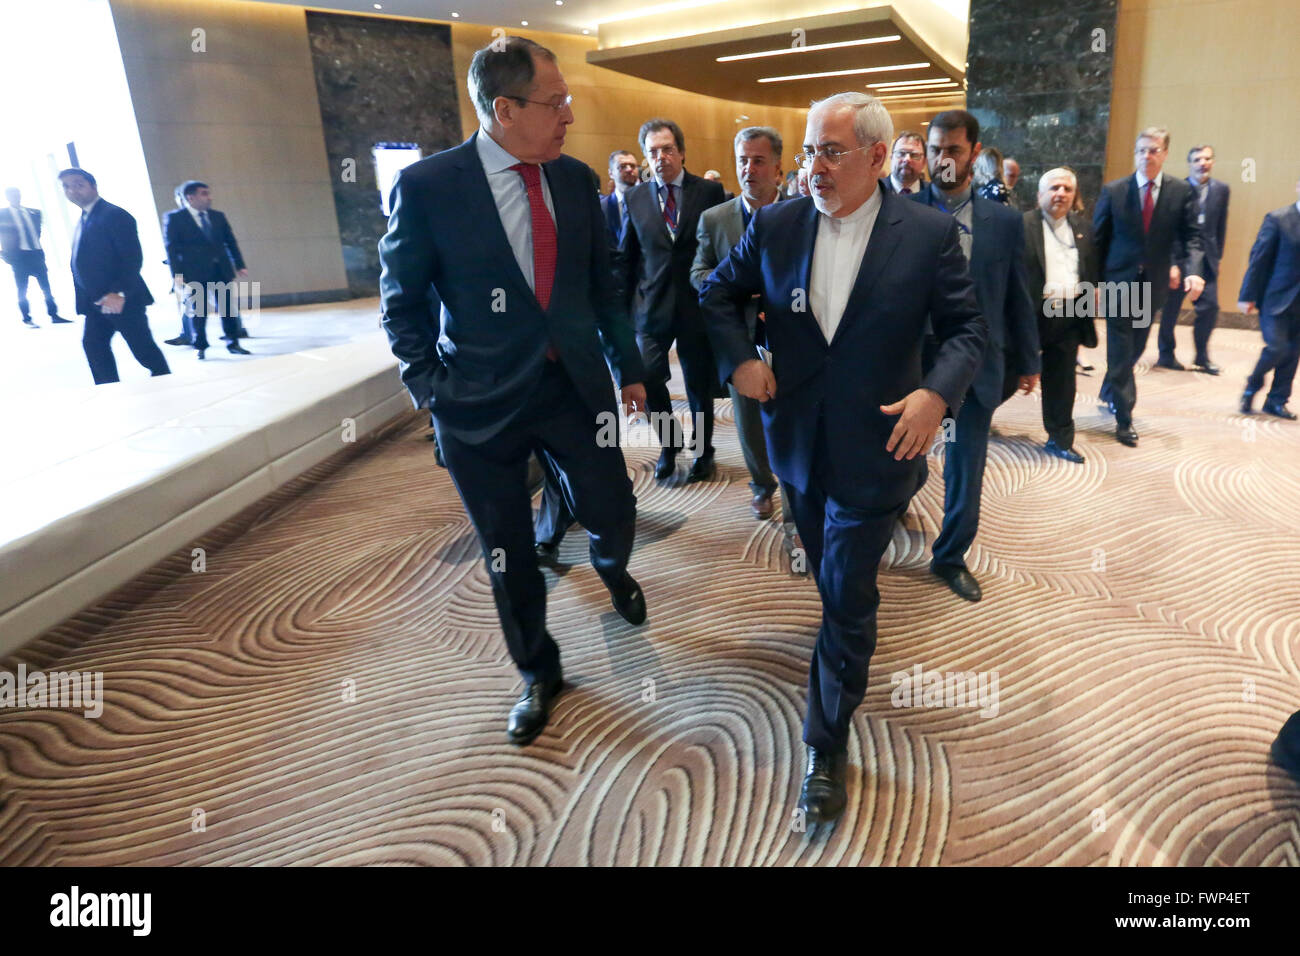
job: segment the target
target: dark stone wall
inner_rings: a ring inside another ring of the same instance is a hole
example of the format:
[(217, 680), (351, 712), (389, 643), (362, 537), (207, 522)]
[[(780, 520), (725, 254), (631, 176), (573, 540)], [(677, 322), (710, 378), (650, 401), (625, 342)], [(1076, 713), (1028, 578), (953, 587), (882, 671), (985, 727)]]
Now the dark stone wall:
[(1036, 202), (1037, 182), (1043, 171), (1068, 164), (1078, 174), (1080, 189), (1089, 217), (1103, 181), (1114, 61), (1117, 0), (1075, 0), (1067, 4), (1057, 0), (971, 0), (968, 55), (968, 108), (981, 121), (981, 141), (1019, 160), (1022, 173), (1014, 194), (1018, 207), (1029, 210)]
[[(355, 296), (377, 296), (380, 268), (376, 244), (386, 229), (372, 156), (373, 147), (380, 142), (417, 142), (426, 156), (459, 143), (461, 132), (449, 27), (445, 25), (306, 11), (306, 17), (349, 291)], [(355, 160), (355, 182), (345, 181), (343, 173), (346, 159)]]

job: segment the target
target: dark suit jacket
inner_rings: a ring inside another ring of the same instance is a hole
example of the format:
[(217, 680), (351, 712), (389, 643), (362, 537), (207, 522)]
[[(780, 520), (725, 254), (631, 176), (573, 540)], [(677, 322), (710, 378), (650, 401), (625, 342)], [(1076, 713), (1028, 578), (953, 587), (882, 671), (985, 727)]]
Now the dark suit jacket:
[[(9, 262), (14, 254), (20, 251), (21, 240), (17, 221), (10, 205), (0, 208), (0, 257)], [(23, 207), (26, 211), (39, 241), (42, 228), (42, 215), (40, 210), (28, 207)]]
[[(849, 476), (858, 507), (893, 507), (910, 499), (920, 484), (925, 455), (898, 462), (884, 449), (897, 420), (878, 410), (923, 386), (937, 391), (954, 411), (958, 409), (984, 354), (987, 333), (952, 218), (885, 192), (881, 207), (841, 322), (829, 345), (812, 311), (808, 295), (819, 214), (810, 198), (791, 199), (759, 210), (737, 246), (703, 282), (700, 296), (706, 327), (725, 382), (739, 365), (757, 356), (744, 324), (744, 307), (754, 294), (762, 294), (766, 313), (765, 332), (772, 356), (778, 394), (761, 407), (773, 471), (801, 491), (808, 490), (821, 418), (827, 456), (839, 474)], [(922, 352), (928, 318), (940, 343), (931, 368), (922, 373)]]
[(610, 195), (602, 197), (600, 202), (603, 215), (606, 223), (611, 247), (617, 249), (620, 241), (623, 223), (616, 193), (611, 193)]
[[(1023, 215), (1025, 238), (1025, 261), (1028, 293), (1032, 301), (1037, 303), (1036, 316), (1043, 317), (1042, 291), (1046, 281), (1044, 218), (1040, 209), (1036, 207)], [(1078, 257), (1079, 281), (1095, 284), (1100, 280), (1098, 262), (1089, 224), (1082, 218), (1072, 213), (1066, 216), (1074, 234)], [(1077, 321), (1080, 329), (1082, 344), (1088, 348), (1096, 348), (1098, 341), (1094, 317), (1078, 317)]]
[[(1227, 214), (1230, 196), (1230, 190), (1227, 184), (1211, 178), (1204, 209), (1205, 219), (1203, 223), (1198, 223), (1203, 255), (1201, 276), (1208, 282), (1217, 277), (1225, 243)], [(1185, 275), (1189, 273), (1186, 254), (1180, 241), (1176, 246), (1175, 259)], [(1199, 215), (1200, 205), (1197, 196), (1197, 187), (1190, 178), (1186, 181), (1192, 191), (1194, 203)]]
[[(465, 143), (403, 168), (393, 187), (388, 233), (379, 241), (383, 323), (416, 407), (429, 406), (441, 427), (467, 442), (483, 442), (499, 432), (523, 406), (543, 374), (548, 344), (556, 349), (567, 373), (593, 415), (615, 409), (610, 371), (621, 386), (643, 381), (644, 373), (632, 330), (613, 281), (605, 224), (586, 164), (565, 155), (542, 166), (555, 209), (558, 249), (554, 287), (547, 310), (543, 311), (516, 262), (475, 146), (476, 133)], [(431, 321), (431, 294), (441, 299), (440, 330)]]
[(237, 269), (245, 269), (245, 264), (227, 218), (219, 211), (210, 209), (208, 216), (215, 239), (208, 239), (187, 208), (177, 208), (165, 214), (163, 222), (164, 241), (169, 266), (173, 275), (182, 275), (187, 281), (204, 282), (214, 281), (227, 282), (234, 280)]
[(1284, 312), (1295, 303), (1300, 295), (1300, 211), (1294, 203), (1266, 215), (1251, 249), (1247, 271), (1243, 279), (1238, 301), (1255, 303), (1261, 313), (1276, 314)]
[(72, 265), (76, 299), (76, 309), (79, 314), (88, 315), (98, 311), (95, 302), (110, 293), (121, 292), (126, 295), (126, 310), (142, 309), (154, 301), (140, 273), (143, 261), (136, 220), (125, 210), (101, 198), (96, 202), (87, 221), (81, 227), (81, 233)]
[[(1022, 216), (1002, 203), (986, 199), (972, 193), (971, 205), (973, 225), (972, 253), (968, 268), (975, 283), (980, 310), (988, 326), (988, 344), (985, 359), (971, 387), (984, 407), (995, 408), (1004, 401), (1004, 385), (1009, 377), (1036, 374), (1041, 371), (1041, 352), (1038, 335), (1037, 311), (1028, 293), (1024, 256), (1025, 237)], [(927, 186), (907, 198), (951, 217)]]
[(1164, 174), (1154, 208), (1149, 232), (1144, 233), (1136, 173), (1103, 186), (1093, 214), (1093, 235), (1104, 282), (1138, 282), (1141, 268), (1143, 280), (1151, 283), (1151, 309), (1154, 316), (1169, 296), (1168, 274), (1171, 264), (1179, 263), (1184, 275), (1203, 275), (1204, 252), (1198, 221), (1198, 205), (1195, 194), (1185, 181)]
[(653, 179), (635, 186), (625, 194), (628, 216), (617, 257), (620, 280), (637, 332), (670, 337), (679, 322), (689, 325), (700, 321), (698, 297), (689, 279), (697, 245), (697, 224), (701, 212), (725, 201), (722, 185), (686, 172), (682, 185), (675, 241), (670, 238), (661, 213), (656, 184)]

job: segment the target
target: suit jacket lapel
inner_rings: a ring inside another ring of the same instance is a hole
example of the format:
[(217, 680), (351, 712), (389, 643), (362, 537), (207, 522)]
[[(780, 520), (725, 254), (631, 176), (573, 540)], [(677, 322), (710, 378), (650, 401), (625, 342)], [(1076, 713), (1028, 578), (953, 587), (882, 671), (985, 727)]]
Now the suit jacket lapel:
[(721, 219), (729, 249), (735, 247), (739, 242), (745, 230), (742, 202), (742, 197), (738, 196), (728, 204), (727, 214)]
[(506, 273), (513, 280), (519, 292), (534, 295), (520, 269), (500, 217), (493, 194), (477, 152), (476, 139), (479, 134), (477, 130), (461, 148), (457, 160), (457, 167), (461, 174), (461, 185), (460, 194), (466, 198), (466, 222), (484, 222), (488, 241), (494, 248), (491, 252), (491, 261), (505, 263)]
[(689, 211), (697, 200), (698, 194), (696, 179), (691, 174), (687, 174), (683, 179), (681, 190), (681, 196), (677, 211), (677, 228), (673, 240), (674, 244), (683, 241), (683, 230), (682, 226), (688, 217)]
[(853, 323), (867, 311), (866, 304), (872, 288), (885, 268), (901, 237), (901, 229), (898, 225), (902, 218), (895, 204), (912, 200), (881, 190), (881, 205), (843, 315), (831, 342), (832, 346), (844, 333), (845, 328)]
[[(1032, 251), (1036, 264), (1036, 269), (1042, 271), (1045, 280), (1046, 275), (1044, 219), (1041, 210), (1033, 221), (1037, 224), (1036, 228), (1027, 231), (1027, 237), (1028, 246)], [(1077, 229), (1072, 219), (1067, 217), (1072, 228), (1077, 233)]]
[[(584, 232), (574, 218), (583, 205), (569, 194), (570, 185), (559, 172), (559, 161), (543, 164), (544, 173), (550, 190), (555, 213), (555, 222), (557, 233), (557, 257), (554, 287), (548, 307), (556, 301), (554, 290), (559, 288), (566, 272), (565, 267), (569, 264), (578, 264), (582, 262), (578, 247), (579, 236)], [(573, 284), (579, 284), (576, 277)]]
[(978, 281), (978, 277), (985, 274), (984, 267), (992, 254), (995, 241), (991, 225), (992, 219), (991, 200), (987, 200), (972, 193), (971, 201), (972, 219), (972, 251), (969, 265), (971, 274)]

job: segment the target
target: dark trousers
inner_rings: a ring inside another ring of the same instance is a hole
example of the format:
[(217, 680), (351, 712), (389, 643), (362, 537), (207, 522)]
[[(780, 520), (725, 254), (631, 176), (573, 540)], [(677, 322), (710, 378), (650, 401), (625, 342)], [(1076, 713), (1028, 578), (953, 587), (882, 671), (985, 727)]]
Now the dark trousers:
[(945, 447), (944, 467), (945, 497), (942, 528), (932, 547), (932, 567), (965, 567), (965, 554), (973, 542), (978, 531), (983, 478), (987, 456), (987, 448), (993, 410), (982, 404), (973, 392), (968, 392), (955, 421), (955, 440)]
[(240, 322), (235, 290), (231, 289), (224, 294), (212, 292), (210, 288), (211, 283), (222, 280), (192, 280), (203, 286), (205, 292), (199, 301), (187, 296), (185, 307), (192, 310), (188, 321), (193, 347), (204, 350), (209, 347), (206, 330), (208, 316), (213, 313), (220, 318), (223, 334), (230, 339), (230, 344), (237, 344), (239, 336)]
[[(1193, 334), (1195, 350), (1194, 364), (1202, 365), (1209, 361), (1207, 348), (1210, 336), (1216, 325), (1219, 312), (1217, 281), (1217, 277), (1207, 280), (1202, 294), (1194, 303), (1194, 319)], [(1163, 361), (1175, 358), (1175, 329), (1185, 295), (1183, 290), (1171, 290), (1162, 311), (1158, 339), (1159, 356)]]
[(767, 453), (765, 434), (763, 428), (760, 403), (739, 393), (733, 385), (728, 384), (739, 441), (745, 463), (751, 479), (749, 485), (751, 493), (755, 495), (761, 494), (772, 495), (777, 488), (777, 480), (771, 470)]
[(30, 318), (30, 307), (27, 294), (30, 278), (35, 277), (44, 298), (47, 312), (50, 317), (57, 316), (57, 307), (51, 291), (45, 259), (44, 252), (39, 250), (18, 250), (11, 255), (10, 262), (17, 290), (18, 305), (24, 321)]
[(1073, 411), (1077, 388), (1076, 369), (1077, 354), (1081, 339), (1080, 323), (1093, 320), (1064, 316), (1044, 315), (1039, 317), (1039, 330), (1042, 355), (1041, 387), (1042, 391), (1042, 419), (1048, 437), (1060, 447), (1068, 449), (1073, 445), (1075, 434)]
[(121, 333), (136, 360), (155, 376), (169, 374), (170, 369), (161, 351), (152, 336), (144, 309), (133, 310), (129, 307), (120, 314), (107, 314), (92, 306), (92, 311), (86, 315), (83, 336), (83, 346), (95, 384), (119, 382), (118, 369), (112, 352), (111, 341), (115, 333)]
[[(714, 421), (713, 395), (717, 372), (711, 348), (701, 321), (693, 323), (680, 323), (675, 336), (678, 356), (682, 367), (689, 407), (698, 433), (692, 435), (692, 443), (697, 457), (713, 456), (712, 436)], [(684, 436), (680, 425), (672, 416), (672, 405), (667, 386), (671, 374), (669, 352), (675, 337), (637, 333), (637, 340), (646, 370), (647, 409), (660, 421), (668, 423), (669, 435), (661, 434), (660, 441), (680, 451), (684, 446)]]
[(1134, 367), (1146, 348), (1150, 333), (1150, 317), (1126, 315), (1116, 316), (1106, 315), (1107, 337), (1107, 369), (1101, 393), (1101, 399), (1115, 403), (1117, 428), (1129, 428), (1132, 424), (1132, 415), (1136, 400), (1136, 391)]
[(558, 679), (561, 675), (559, 648), (546, 630), (546, 587), (536, 561), (530, 493), (527, 481), (529, 455), (535, 453), (553, 468), (578, 519), (588, 531), (591, 563), (607, 585), (623, 578), (633, 545), (635, 526), (635, 499), (620, 447), (598, 445), (596, 418), (582, 401), (560, 364), (548, 362), (543, 377), (519, 416), (501, 432), (482, 443), (468, 444), (439, 427), (439, 438), (448, 470), (478, 535), (509, 653), (526, 681)]
[(813, 470), (805, 493), (784, 484), (785, 504), (791, 510), (823, 603), (822, 620), (810, 665), (807, 708), (803, 739), (808, 745), (834, 753), (846, 750), (852, 715), (866, 694), (870, 658), (877, 642), (876, 618), (880, 599), (877, 583), (878, 566), (891, 538), (893, 527), (906, 509), (907, 501), (888, 508), (863, 508), (853, 502), (860, 490), (852, 486), (838, 489), (831, 479), (832, 467), (828, 460), (821, 422)]
[(1263, 388), (1265, 376), (1269, 371), (1273, 371), (1272, 384), (1266, 398), (1269, 404), (1284, 405), (1289, 400), (1300, 357), (1300, 302), (1295, 302), (1282, 314), (1260, 312), (1260, 328), (1265, 344), (1255, 367), (1248, 378), (1245, 391), (1252, 394)]
[(559, 546), (567, 531), (574, 521), (573, 510), (565, 496), (562, 480), (549, 459), (541, 454), (538, 458), (543, 477), (543, 483), (539, 507), (534, 527), (535, 542), (555, 547)]

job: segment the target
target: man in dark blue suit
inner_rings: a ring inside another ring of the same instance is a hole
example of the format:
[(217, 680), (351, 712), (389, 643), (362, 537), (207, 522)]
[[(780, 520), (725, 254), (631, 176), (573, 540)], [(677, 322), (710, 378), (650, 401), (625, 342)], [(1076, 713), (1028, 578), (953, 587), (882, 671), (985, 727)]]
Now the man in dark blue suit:
[(134, 218), (123, 209), (99, 198), (95, 177), (81, 168), (68, 168), (58, 175), (66, 197), (83, 211), (73, 239), (71, 260), (77, 312), (85, 317), (83, 345), (95, 385), (120, 381), (111, 346), (112, 337), (120, 331), (136, 359), (155, 376), (169, 374), (169, 367), (149, 329), (145, 308), (154, 301), (141, 276), (143, 257)]
[[(551, 52), (529, 40), (510, 36), (475, 53), (467, 83), (482, 126), (467, 142), (404, 168), (393, 187), (389, 230), (380, 242), (383, 322), (415, 406), (431, 408), (444, 459), (480, 541), (507, 647), (526, 684), (508, 720), (507, 738), (525, 745), (541, 731), (563, 682), (559, 648), (546, 629), (546, 586), (535, 555), (527, 473), (530, 453), (546, 456), (563, 486), (576, 518), (589, 532), (591, 560), (621, 617), (635, 625), (646, 620), (645, 598), (627, 570), (634, 537), (635, 499), (619, 444), (611, 370), (621, 386), (623, 403), (644, 411), (643, 370), (632, 331), (612, 279), (606, 228), (586, 165), (562, 154), (566, 129), (573, 121), (572, 98)], [(439, 330), (430, 321), (431, 289), (441, 301)]]
[(1139, 437), (1131, 421), (1136, 398), (1134, 367), (1145, 349), (1153, 318), (1163, 307), (1171, 289), (1183, 288), (1195, 303), (1205, 289), (1201, 273), (1203, 258), (1196, 195), (1185, 181), (1163, 176), (1162, 170), (1171, 137), (1164, 127), (1148, 127), (1140, 132), (1135, 145), (1135, 174), (1103, 185), (1093, 214), (1093, 237), (1102, 272), (1102, 306), (1107, 326), (1107, 371), (1100, 397), (1109, 404), (1116, 418), (1116, 440), (1129, 447), (1136, 447)]
[[(845, 808), (847, 747), (853, 712), (863, 699), (876, 638), (877, 570), (895, 523), (925, 479), (925, 455), (947, 410), (958, 408), (982, 360), (987, 334), (952, 219), (878, 188), (892, 139), (892, 123), (882, 104), (864, 93), (842, 93), (813, 105), (798, 162), (810, 172), (811, 196), (759, 208), (737, 246), (701, 285), (701, 303), (722, 379), (760, 402), (771, 466), (783, 481), (822, 601), (823, 614), (810, 669), (804, 739), (810, 751), (798, 806), (810, 823), (834, 820)], [(754, 295), (762, 295), (771, 365), (760, 359), (746, 325), (745, 310)], [(937, 343), (928, 372), (921, 369), (926, 327), (932, 325)]]
[(950, 110), (936, 115), (929, 124), (927, 151), (931, 183), (912, 198), (952, 217), (959, 231), (961, 246), (976, 286), (978, 302), (989, 329), (987, 352), (954, 423), (955, 440), (946, 443), (944, 463), (945, 499), (943, 527), (933, 546), (931, 570), (962, 598), (975, 602), (983, 597), (980, 586), (965, 564), (965, 555), (977, 535), (989, 435), (993, 413), (1017, 388), (1030, 393), (1040, 379), (1041, 359), (1036, 310), (1027, 290), (1023, 217), (1011, 207), (975, 195), (972, 190), (973, 165), (980, 152), (978, 120), (966, 110)]
[(639, 167), (635, 155), (627, 151), (617, 150), (609, 155), (609, 174), (614, 186), (613, 191), (601, 199), (601, 208), (608, 228), (611, 246), (617, 248), (621, 238), (623, 227), (627, 219), (627, 211), (625, 203), (626, 193), (633, 187), (639, 184)]
[[(1211, 177), (1215, 159), (1214, 148), (1209, 145), (1198, 145), (1189, 150), (1187, 158), (1191, 174), (1186, 180), (1196, 196), (1201, 242), (1204, 255), (1201, 274), (1205, 284), (1202, 294), (1195, 300), (1193, 336), (1195, 349), (1194, 369), (1217, 376), (1222, 369), (1208, 357), (1208, 341), (1216, 325), (1219, 312), (1217, 280), (1225, 241), (1230, 190), (1227, 184)], [(1175, 329), (1185, 295), (1181, 288), (1171, 291), (1162, 311), (1158, 339), (1159, 356), (1156, 365), (1174, 370), (1186, 370), (1175, 356)], [(1181, 261), (1180, 268), (1186, 273), (1186, 261)], [(1175, 257), (1182, 260), (1181, 254), (1176, 252)]]
[(1250, 253), (1249, 263), (1238, 297), (1240, 310), (1247, 314), (1258, 308), (1265, 346), (1248, 380), (1241, 401), (1241, 412), (1251, 414), (1254, 394), (1263, 387), (1265, 375), (1272, 370), (1272, 384), (1262, 409), (1267, 414), (1289, 420), (1297, 418), (1287, 407), (1300, 358), (1300, 206), (1298, 202), (1266, 214)]
[(164, 215), (164, 242), (174, 282), (186, 286), (194, 300), (193, 337), (192, 344), (202, 360), (209, 345), (206, 334), (207, 314), (214, 307), (221, 321), (230, 354), (251, 354), (239, 344), (241, 320), (238, 313), (234, 279), (247, 277), (248, 271), (227, 217), (221, 211), (213, 209), (210, 187), (201, 181), (191, 180), (180, 186), (185, 205)]

